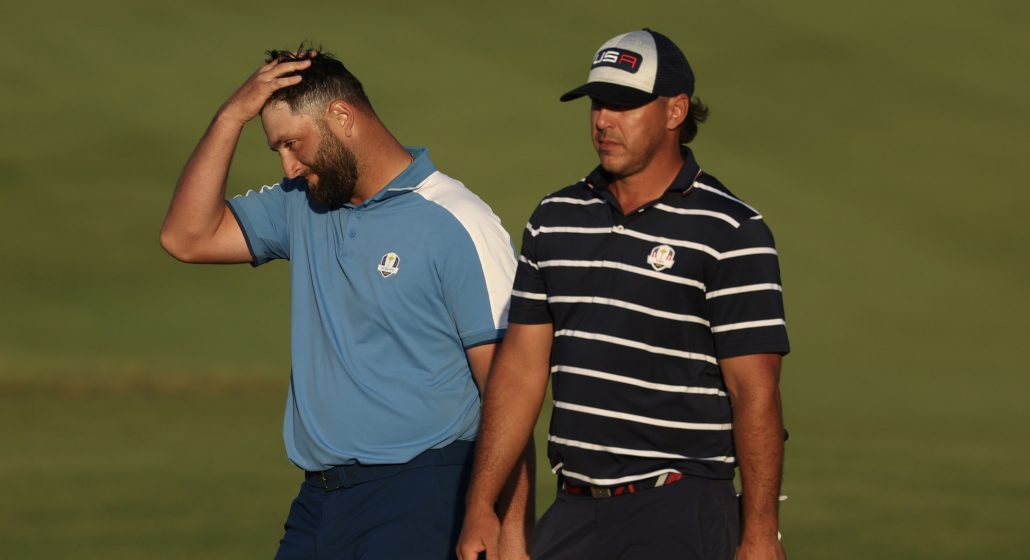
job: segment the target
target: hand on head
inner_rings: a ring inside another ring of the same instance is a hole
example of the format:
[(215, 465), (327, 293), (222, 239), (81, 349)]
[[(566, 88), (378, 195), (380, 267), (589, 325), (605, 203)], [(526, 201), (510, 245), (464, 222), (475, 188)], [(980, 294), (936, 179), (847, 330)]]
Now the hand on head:
[(294, 53), (270, 51), (268, 61), (257, 69), (227, 101), (223, 106), (220, 112), (229, 117), (238, 120), (241, 125), (252, 119), (260, 113), (270, 96), (279, 89), (297, 84), (302, 81), (301, 72), (312, 64), (311, 58), (318, 52), (310, 49), (307, 57), (299, 57)]

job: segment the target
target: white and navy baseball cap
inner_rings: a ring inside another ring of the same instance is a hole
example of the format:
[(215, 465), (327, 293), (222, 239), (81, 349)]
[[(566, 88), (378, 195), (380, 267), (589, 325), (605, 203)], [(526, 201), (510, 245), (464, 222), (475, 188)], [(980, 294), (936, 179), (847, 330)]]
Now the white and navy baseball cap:
[(560, 99), (563, 103), (585, 95), (616, 106), (631, 107), (643, 105), (661, 96), (670, 97), (683, 93), (692, 96), (694, 89), (694, 75), (684, 54), (669, 38), (657, 32), (646, 29), (622, 34), (607, 41), (598, 49), (594, 57), (587, 83), (562, 95)]

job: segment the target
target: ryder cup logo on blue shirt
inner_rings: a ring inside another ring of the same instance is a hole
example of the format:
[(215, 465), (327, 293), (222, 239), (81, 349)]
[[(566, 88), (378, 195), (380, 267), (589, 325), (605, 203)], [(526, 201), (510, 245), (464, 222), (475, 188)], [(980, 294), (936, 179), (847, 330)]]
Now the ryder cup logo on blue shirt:
[(384, 278), (394, 275), (399, 271), (400, 258), (395, 252), (390, 252), (384, 255), (383, 255), (379, 262), (377, 269)]
[(675, 250), (671, 247), (667, 245), (660, 245), (653, 248), (650, 254), (647, 258), (647, 262), (657, 271), (661, 271), (665, 269), (670, 268), (675, 264)]

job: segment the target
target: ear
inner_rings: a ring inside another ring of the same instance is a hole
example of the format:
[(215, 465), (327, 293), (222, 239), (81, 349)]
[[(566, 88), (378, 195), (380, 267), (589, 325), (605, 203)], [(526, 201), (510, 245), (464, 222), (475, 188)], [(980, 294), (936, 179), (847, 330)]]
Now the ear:
[(666, 126), (669, 131), (679, 129), (682, 124), (686, 119), (689, 112), (690, 106), (689, 96), (685, 94), (678, 94), (677, 96), (669, 98), (666, 109), (667, 122)]
[(326, 113), (326, 121), (330, 126), (334, 130), (344, 137), (351, 137), (354, 132), (355, 119), (357, 112), (354, 106), (342, 100), (334, 100), (328, 107)]

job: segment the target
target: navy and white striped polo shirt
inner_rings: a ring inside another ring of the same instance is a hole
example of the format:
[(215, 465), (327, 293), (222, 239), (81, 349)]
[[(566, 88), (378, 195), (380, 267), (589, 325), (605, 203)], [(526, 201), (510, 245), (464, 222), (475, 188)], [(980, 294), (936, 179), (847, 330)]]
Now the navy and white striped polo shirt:
[(772, 234), (757, 211), (737, 198), (713, 177), (701, 171), (690, 150), (684, 150), (685, 164), (663, 197), (625, 217), (608, 187), (607, 175), (598, 167), (584, 180), (544, 198), (526, 226), (509, 315), (511, 323), (554, 323), (551, 369), (554, 406), (547, 451), (553, 467), (570, 480), (597, 485), (615, 485), (672, 472), (717, 479), (732, 479), (735, 465), (730, 402), (719, 365), (721, 359), (748, 354), (789, 352), (778, 262)]

